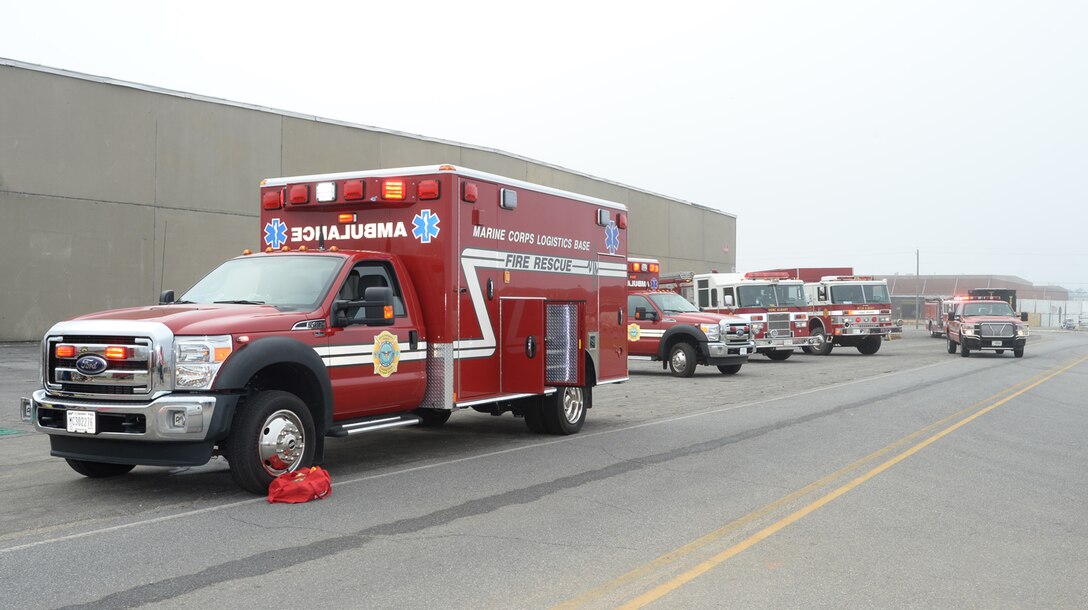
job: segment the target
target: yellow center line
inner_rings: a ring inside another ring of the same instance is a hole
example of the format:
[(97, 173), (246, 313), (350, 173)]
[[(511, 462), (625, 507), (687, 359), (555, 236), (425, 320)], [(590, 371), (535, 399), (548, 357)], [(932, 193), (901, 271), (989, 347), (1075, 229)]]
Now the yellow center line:
[(1052, 369), (1041, 378), (1013, 393), (983, 408), (937, 433), (818, 499), (685, 572), (633, 599), (620, 607), (627, 609), (640, 608), (666, 595), (731, 558), (748, 549), (838, 498), (972, 421), (1081, 363), (1088, 359), (1086, 355), (1067, 365)]

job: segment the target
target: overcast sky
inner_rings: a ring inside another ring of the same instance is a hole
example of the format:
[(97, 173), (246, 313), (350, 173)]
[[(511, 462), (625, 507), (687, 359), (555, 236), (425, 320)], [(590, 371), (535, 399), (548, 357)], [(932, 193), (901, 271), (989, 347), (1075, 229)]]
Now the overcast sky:
[(1035, 283), (1088, 288), (1088, 1), (887, 1), (549, 2), (393, 1), (383, 2), (57, 2), (7, 2), (0, 57), (492, 148), (736, 214), (738, 271), (784, 266), (852, 266), (861, 273), (914, 274), (918, 251), (921, 272), (1017, 275)]

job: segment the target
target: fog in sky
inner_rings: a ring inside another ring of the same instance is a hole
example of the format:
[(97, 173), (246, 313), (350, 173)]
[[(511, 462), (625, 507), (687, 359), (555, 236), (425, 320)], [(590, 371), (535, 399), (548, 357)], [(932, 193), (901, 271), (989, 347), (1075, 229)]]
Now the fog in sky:
[(0, 57), (160, 87), (492, 148), (726, 211), (738, 217), (737, 271), (784, 266), (852, 266), (861, 273), (914, 274), (917, 256), (922, 273), (1014, 274), (1033, 282), (1088, 290), (1088, 1), (892, 1), (546, 2), (137, 2), (40, 2), (6, 2)]

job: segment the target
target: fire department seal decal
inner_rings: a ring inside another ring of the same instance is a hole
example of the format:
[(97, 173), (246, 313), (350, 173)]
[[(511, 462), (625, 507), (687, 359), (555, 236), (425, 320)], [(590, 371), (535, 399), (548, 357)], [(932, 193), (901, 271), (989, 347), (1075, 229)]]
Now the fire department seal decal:
[(388, 331), (383, 331), (375, 337), (373, 350), (374, 372), (384, 377), (388, 377), (397, 371), (397, 368), (401, 354), (397, 337)]
[(641, 327), (637, 324), (633, 323), (628, 325), (627, 333), (629, 341), (638, 341), (641, 336)]

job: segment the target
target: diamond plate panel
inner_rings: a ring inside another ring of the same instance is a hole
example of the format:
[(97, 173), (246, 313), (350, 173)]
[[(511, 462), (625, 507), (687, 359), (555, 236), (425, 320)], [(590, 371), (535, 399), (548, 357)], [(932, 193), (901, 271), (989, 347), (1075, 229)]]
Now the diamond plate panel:
[(578, 379), (578, 306), (572, 303), (550, 303), (545, 306), (546, 326), (545, 383), (575, 384)]
[(427, 383), (422, 407), (438, 409), (453, 409), (453, 366), (454, 362), (453, 353), (453, 344), (449, 343), (437, 344), (431, 343), (429, 347), (427, 365)]

